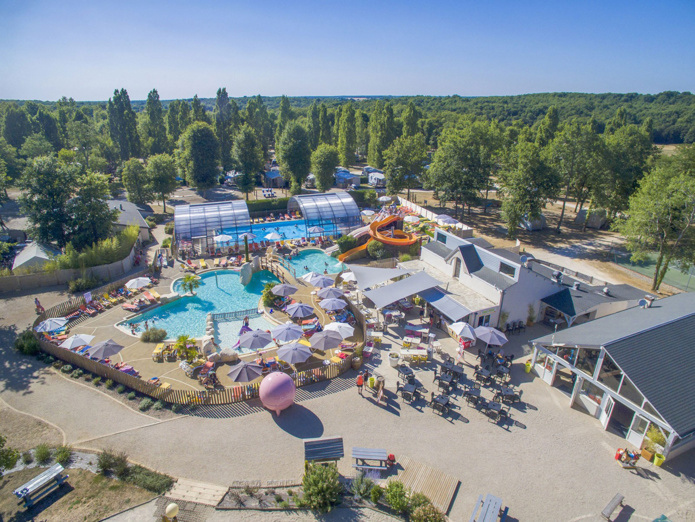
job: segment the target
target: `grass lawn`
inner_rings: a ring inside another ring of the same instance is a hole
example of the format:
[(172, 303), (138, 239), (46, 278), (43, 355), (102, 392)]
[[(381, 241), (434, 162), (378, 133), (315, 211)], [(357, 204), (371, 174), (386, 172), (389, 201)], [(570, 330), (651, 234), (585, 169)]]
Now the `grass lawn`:
[(58, 446), (62, 444), (63, 438), (59, 430), (35, 418), (14, 411), (9, 408), (0, 406), (0, 433), (7, 438), (7, 446), (14, 448), (21, 452), (34, 448), (41, 443), (45, 443), (52, 447)]
[[(653, 253), (647, 261), (636, 263), (630, 260), (630, 254), (619, 255), (617, 254), (613, 256), (614, 262), (624, 267), (651, 278), (653, 277), (656, 257)], [(691, 279), (688, 272), (684, 273), (676, 267), (671, 265), (662, 282), (685, 291), (692, 291), (695, 286), (695, 278)], [(691, 272), (694, 270), (691, 267)]]
[(41, 469), (28, 469), (0, 477), (0, 520), (25, 521), (35, 520), (58, 521), (97, 521), (133, 506), (155, 498), (155, 494), (127, 483), (97, 475), (85, 470), (73, 469), (66, 470), (69, 476), (66, 484), (49, 494), (28, 510), (18, 503), (18, 499), (12, 494), (13, 490), (25, 483), (40, 473)]

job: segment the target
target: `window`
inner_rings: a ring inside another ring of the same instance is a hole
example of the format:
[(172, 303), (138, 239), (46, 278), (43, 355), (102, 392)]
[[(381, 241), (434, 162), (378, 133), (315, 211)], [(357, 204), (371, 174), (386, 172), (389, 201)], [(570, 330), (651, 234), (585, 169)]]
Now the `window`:
[(580, 348), (578, 351), (576, 366), (579, 369), (590, 376), (593, 376), (600, 351), (599, 349), (594, 349)]
[(505, 263), (501, 262), (499, 272), (510, 277), (515, 277), (516, 271), (516, 269), (512, 266)]
[(622, 373), (610, 356), (605, 352), (604, 358), (598, 377), (598, 381), (613, 390), (617, 392), (619, 387), (622, 376)]
[(489, 326), (490, 320), (490, 315), (479, 316), (477, 326)]
[(619, 391), (619, 394), (626, 399), (627, 399), (637, 405), (642, 405), (644, 398), (631, 381), (625, 376)]
[(448, 237), (440, 232), (437, 232), (437, 235), (436, 240), (441, 243), (446, 244), (447, 238)]
[(575, 358), (577, 350), (575, 348), (559, 347), (557, 351), (557, 355), (571, 365), (575, 365)]
[(588, 380), (584, 380), (583, 385), (582, 383), (581, 393), (597, 404), (600, 405), (602, 401), (604, 393), (602, 390), (593, 384)]

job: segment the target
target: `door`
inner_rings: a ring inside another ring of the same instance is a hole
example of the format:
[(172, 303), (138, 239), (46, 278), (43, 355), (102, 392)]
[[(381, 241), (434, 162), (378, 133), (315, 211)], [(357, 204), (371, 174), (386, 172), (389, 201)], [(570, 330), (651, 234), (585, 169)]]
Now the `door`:
[(609, 394), (606, 394), (604, 403), (603, 407), (600, 412), (599, 419), (604, 429), (607, 429), (613, 409), (613, 407), (615, 402)]
[(640, 448), (647, 429), (649, 425), (649, 421), (637, 414), (635, 414), (626, 438), (635, 448)]

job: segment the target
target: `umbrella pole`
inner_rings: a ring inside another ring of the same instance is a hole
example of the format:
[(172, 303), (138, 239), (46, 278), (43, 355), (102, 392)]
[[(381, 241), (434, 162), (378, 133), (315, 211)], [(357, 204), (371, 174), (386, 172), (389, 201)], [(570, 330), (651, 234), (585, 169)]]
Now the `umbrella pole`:
[(217, 271), (215, 271), (215, 275), (216, 283), (217, 288), (219, 288), (218, 277)]

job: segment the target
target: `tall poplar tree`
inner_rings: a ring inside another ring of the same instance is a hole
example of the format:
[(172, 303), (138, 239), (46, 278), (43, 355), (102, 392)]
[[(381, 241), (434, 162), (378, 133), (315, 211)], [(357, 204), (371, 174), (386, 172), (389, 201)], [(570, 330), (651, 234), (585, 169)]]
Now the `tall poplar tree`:
[(318, 146), (320, 139), (320, 130), (321, 132), (320, 123), (319, 108), (316, 100), (315, 99), (310, 107), (308, 119), (310, 142), (312, 150), (315, 150)]
[(219, 145), (221, 163), (225, 172), (229, 171), (232, 167), (232, 156), (231, 149), (233, 144), (232, 113), (232, 109), (226, 88), (221, 88), (217, 90), (215, 107), (213, 113), (214, 129)]
[(340, 130), (338, 148), (340, 155), (340, 160), (343, 166), (347, 168), (355, 162), (356, 141), (356, 127), (355, 112), (352, 103), (348, 103), (345, 107), (342, 112), (340, 124)]
[(207, 190), (217, 185), (219, 177), (218, 165), (219, 147), (214, 131), (210, 125), (203, 122), (195, 122), (187, 128), (180, 140), (180, 148), (178, 156), (179, 166), (184, 173), (186, 181), (194, 186), (199, 190)]
[(254, 190), (256, 179), (256, 175), (264, 168), (264, 160), (262, 148), (254, 130), (248, 124), (244, 124), (236, 135), (233, 146), (232, 154), (235, 167), (241, 174), (236, 176), (236, 182), (240, 191), (245, 194), (248, 202), (249, 193)]
[(402, 136), (412, 136), (420, 132), (418, 124), (421, 117), (413, 101), (409, 101), (407, 106), (402, 115)]
[(332, 139), (331, 126), (330, 121), (328, 115), (327, 106), (322, 102), (319, 107), (319, 126), (320, 130), (319, 135), (319, 142), (323, 144), (332, 144)]
[(114, 91), (113, 98), (110, 98), (107, 104), (108, 122), (109, 133), (112, 141), (116, 146), (121, 160), (124, 161), (140, 154), (140, 141), (137, 129), (136, 115), (132, 108), (128, 94), (125, 89)]
[(278, 157), (280, 166), (280, 170), (284, 178), (291, 183), (291, 194), (297, 194), (301, 193), (303, 182), (309, 174), (311, 166), (311, 152), (308, 133), (305, 128), (296, 121), (292, 121), (286, 127), (277, 146)]
[(148, 156), (163, 153), (168, 150), (168, 143), (164, 118), (164, 112), (157, 89), (153, 89), (148, 94), (144, 110), (144, 115), (141, 126), (143, 147)]

